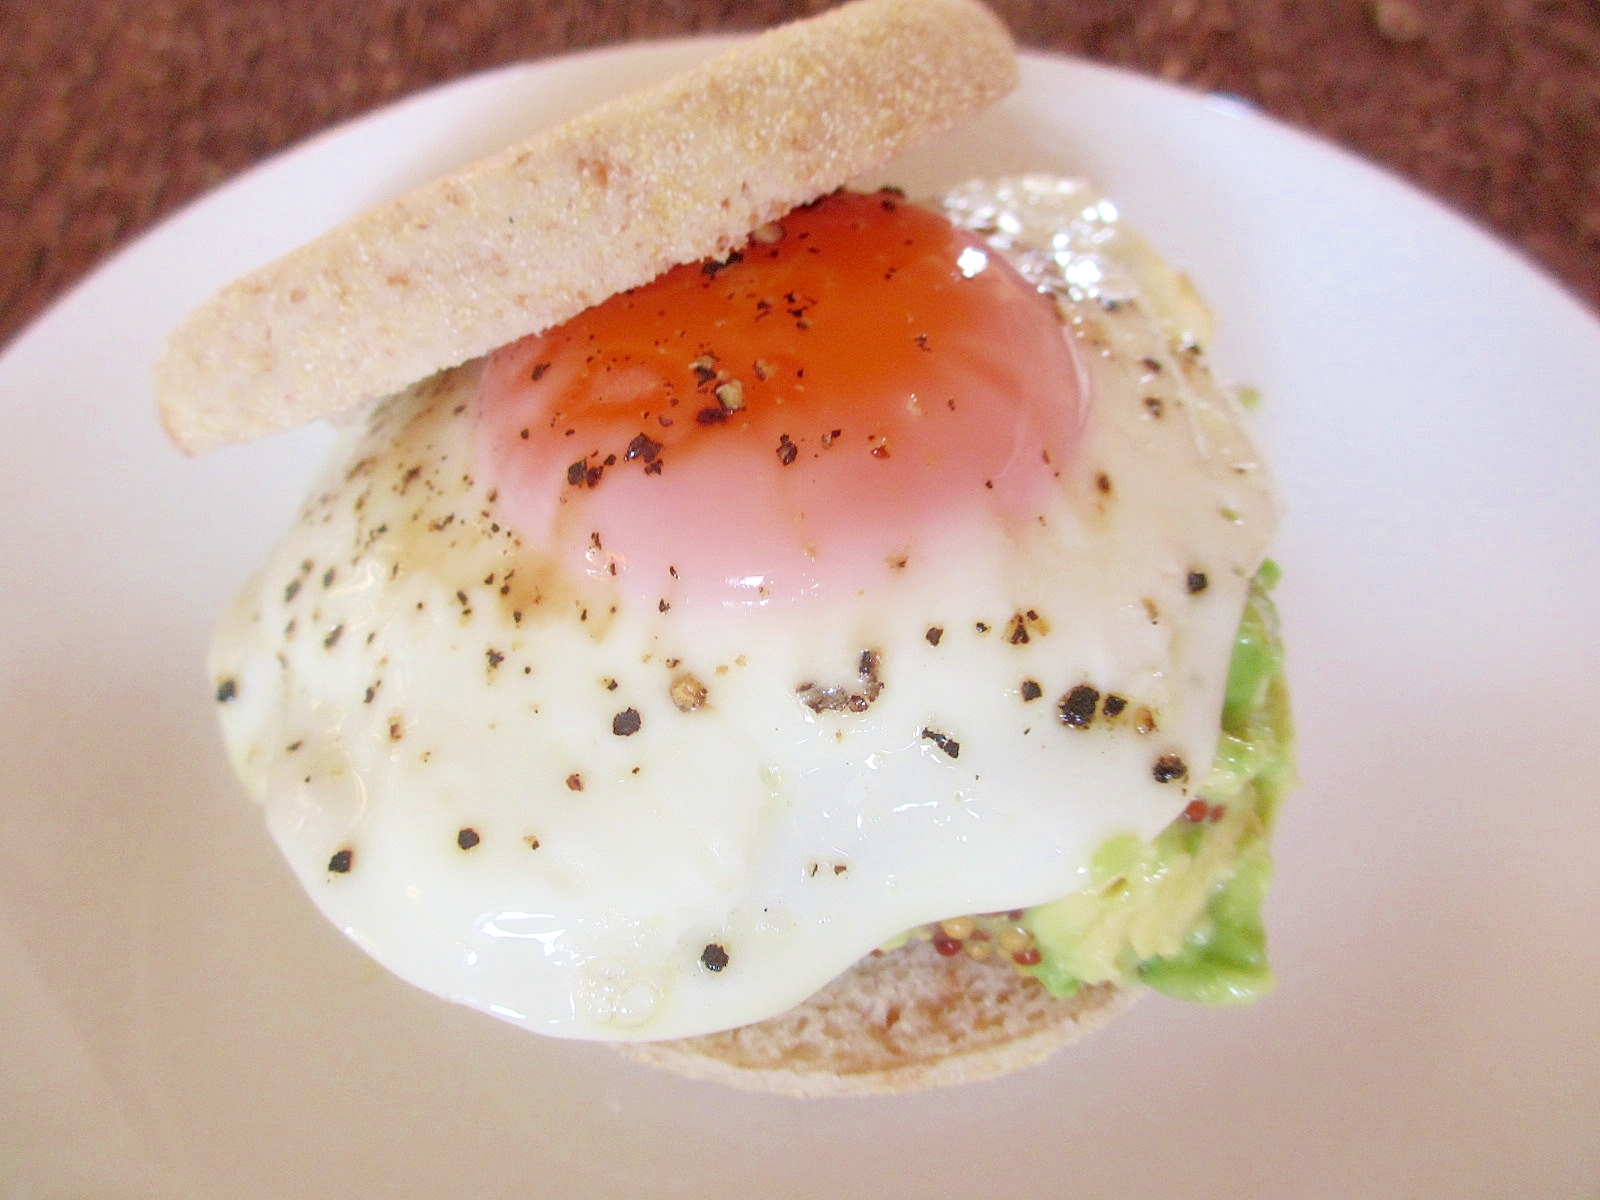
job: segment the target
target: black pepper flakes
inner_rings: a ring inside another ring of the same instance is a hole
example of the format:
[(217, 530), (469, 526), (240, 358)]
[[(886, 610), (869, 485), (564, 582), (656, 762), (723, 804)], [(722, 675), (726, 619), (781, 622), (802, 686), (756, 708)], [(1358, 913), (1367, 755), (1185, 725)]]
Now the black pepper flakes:
[(480, 836), (473, 828), (465, 827), (458, 831), (456, 841), (460, 849), (464, 851), (470, 851), (480, 844), (481, 840)]
[(344, 874), (351, 870), (353, 863), (353, 850), (347, 847), (335, 852), (329, 860), (327, 870), (331, 873)]
[(551, 364), (548, 362), (541, 362), (534, 365), (531, 372), (531, 380), (537, 383), (550, 368)]
[(568, 789), (578, 793), (584, 791), (584, 785), (580, 775), (575, 772), (566, 777), (565, 783)]
[(1197, 571), (1190, 571), (1187, 575), (1185, 584), (1187, 592), (1192, 595), (1202, 592), (1208, 587), (1208, 578), (1205, 572)]
[(800, 701), (814, 712), (834, 711), (862, 713), (881, 695), (884, 685), (879, 675), (881, 656), (875, 650), (864, 650), (858, 661), (859, 691), (854, 691), (842, 686), (820, 687), (810, 680), (801, 684), (795, 690)]
[(1020, 611), (1011, 618), (1007, 639), (1010, 645), (1029, 644), (1030, 636), (1027, 627), (1026, 619)]
[(720, 405), (712, 407), (706, 407), (697, 411), (696, 416), (697, 424), (710, 426), (724, 423), (729, 419), (730, 411)]
[(587, 465), (586, 459), (579, 459), (568, 466), (566, 476), (568, 484), (574, 486), (582, 485), (586, 475)]
[(1126, 699), (1116, 694), (1107, 694), (1102, 705), (1102, 713), (1109, 718), (1114, 718), (1118, 716), (1125, 710), (1127, 703)]
[(927, 629), (925, 637), (929, 644), (936, 647), (940, 644), (944, 631), (942, 627), (934, 626)]
[(1043, 693), (1041, 685), (1032, 679), (1023, 680), (1020, 691), (1023, 702), (1030, 702), (1041, 697)]
[(631, 736), (639, 731), (642, 726), (642, 719), (640, 713), (634, 708), (630, 707), (615, 715), (612, 722), (612, 731), (614, 735), (622, 737)]
[(497, 668), (505, 659), (504, 653), (492, 648), (486, 650), (486, 655), (487, 665), (490, 670)]
[(714, 278), (720, 272), (743, 261), (743, 253), (734, 249), (725, 260), (707, 260), (701, 263), (701, 274)]
[(948, 734), (924, 727), (921, 731), (920, 737), (931, 742), (951, 759), (959, 758), (960, 743)]
[(322, 642), (326, 649), (332, 649), (339, 641), (344, 631), (344, 624), (338, 624), (326, 636)]
[(790, 438), (788, 433), (780, 434), (780, 438), (776, 453), (781, 464), (785, 466), (791, 465), (796, 459), (798, 455), (798, 447)]
[(223, 704), (231, 702), (238, 697), (237, 681), (230, 677), (219, 682), (215, 695), (216, 703)]
[(728, 965), (729, 959), (728, 952), (718, 943), (709, 943), (703, 949), (700, 961), (705, 968), (712, 972), (720, 972)]
[(1188, 773), (1188, 769), (1184, 761), (1180, 756), (1173, 754), (1167, 754), (1157, 759), (1153, 765), (1152, 772), (1156, 782), (1164, 784), (1185, 779)]
[(1059, 704), (1060, 718), (1063, 724), (1076, 729), (1087, 729), (1093, 720), (1100, 695), (1096, 689), (1087, 685), (1078, 685), (1061, 698)]
[(663, 446), (662, 442), (657, 442), (641, 432), (632, 439), (628, 446), (624, 456), (625, 460), (642, 459), (647, 465), (655, 462)]

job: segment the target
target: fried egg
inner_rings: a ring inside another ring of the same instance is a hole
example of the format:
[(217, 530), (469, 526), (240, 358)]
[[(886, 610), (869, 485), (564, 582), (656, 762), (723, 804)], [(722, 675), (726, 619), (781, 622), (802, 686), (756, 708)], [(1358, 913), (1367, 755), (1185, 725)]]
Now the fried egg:
[(729, 259), (691, 265), (377, 405), (346, 433), (330, 467), (280, 546), (219, 627), (211, 661), (229, 754), (304, 888), (327, 917), (384, 966), (421, 988), (550, 1035), (613, 1040), (680, 1037), (747, 1024), (786, 1010), (896, 934), (944, 917), (1028, 907), (1081, 889), (1093, 851), (1115, 835), (1152, 836), (1183, 810), (1213, 758), (1232, 638), (1275, 518), (1271, 486), (1232, 400), (1205, 368), (1203, 311), (1090, 188), (1071, 180), (1028, 177), (965, 186), (925, 209), (892, 192), (834, 194), (759, 230)]

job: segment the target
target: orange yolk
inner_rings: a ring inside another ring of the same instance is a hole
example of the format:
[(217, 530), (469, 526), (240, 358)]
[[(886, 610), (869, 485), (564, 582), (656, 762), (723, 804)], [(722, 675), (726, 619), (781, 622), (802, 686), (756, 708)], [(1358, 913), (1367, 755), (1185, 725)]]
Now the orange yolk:
[(738, 607), (869, 589), (904, 564), (908, 553), (977, 514), (1008, 524), (1035, 521), (1059, 471), (1071, 457), (1086, 405), (1078, 362), (1050, 302), (977, 238), (890, 192), (833, 194), (763, 229), (726, 262), (688, 264), (492, 355), (474, 413), (476, 463), (523, 542), (545, 544), (575, 570), (613, 577), (638, 596)]

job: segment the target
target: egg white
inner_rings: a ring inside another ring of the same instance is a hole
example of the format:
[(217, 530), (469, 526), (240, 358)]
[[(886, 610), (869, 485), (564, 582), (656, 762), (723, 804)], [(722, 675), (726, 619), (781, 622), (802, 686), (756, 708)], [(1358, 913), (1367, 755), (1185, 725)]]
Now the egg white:
[[(705, 613), (675, 599), (668, 580), (657, 604), (633, 599), (602, 572), (576, 579), (548, 548), (523, 545), (470, 465), (470, 431), (456, 413), (476, 392), (482, 364), (468, 364), (383, 403), (347, 435), (301, 517), (218, 629), (211, 660), (230, 755), (307, 892), (330, 919), (391, 971), (419, 986), (550, 1035), (611, 1039), (678, 1037), (746, 1024), (785, 1010), (903, 929), (956, 914), (1023, 908), (1077, 890), (1092, 850), (1117, 833), (1152, 836), (1182, 808), (1212, 759), (1233, 632), (1275, 519), (1271, 486), (1232, 400), (1210, 377), (1196, 341), (1204, 318), (1182, 283), (1123, 230), (1114, 209), (1079, 183), (1031, 177), (965, 187), (944, 200), (952, 219), (983, 234), (1054, 298), (1083, 364), (1091, 403), (1081, 444), (1033, 526), (1002, 528), (978, 517), (930, 530), (875, 591)], [(1080, 684), (1127, 700), (1125, 712), (1075, 729), (1061, 719), (1060, 699)], [(829, 689), (869, 701), (840, 711), (805, 703)], [(1186, 764), (1188, 777), (1158, 781), (1161, 758)]]

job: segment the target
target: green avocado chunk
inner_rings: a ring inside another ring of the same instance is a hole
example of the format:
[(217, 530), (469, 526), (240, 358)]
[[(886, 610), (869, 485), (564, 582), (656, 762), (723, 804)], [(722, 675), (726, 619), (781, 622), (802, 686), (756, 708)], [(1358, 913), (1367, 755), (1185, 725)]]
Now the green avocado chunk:
[(1025, 911), (1022, 920), (1041, 956), (1029, 970), (1054, 994), (1069, 995), (1088, 982), (1142, 983), (1175, 997), (1214, 1005), (1255, 1000), (1273, 985), (1260, 909), (1272, 873), (1268, 837), (1279, 802), (1295, 783), (1291, 724), (1276, 611), (1269, 594), (1280, 572), (1268, 561), (1252, 581), (1230, 663), (1219, 744), (1212, 768), (1188, 809), (1148, 843), (1130, 834), (1108, 840), (1092, 859), (1087, 889)]

